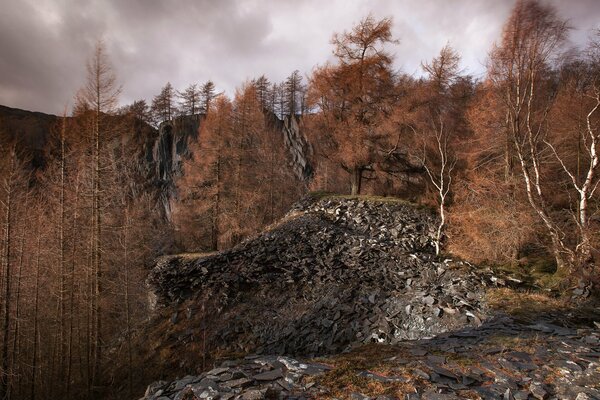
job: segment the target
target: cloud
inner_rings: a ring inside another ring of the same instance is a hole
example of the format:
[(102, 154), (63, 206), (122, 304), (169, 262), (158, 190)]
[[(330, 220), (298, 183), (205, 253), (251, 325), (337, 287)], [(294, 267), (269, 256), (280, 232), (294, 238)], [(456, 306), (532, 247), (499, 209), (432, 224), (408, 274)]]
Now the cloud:
[[(265, 74), (273, 81), (281, 81), (295, 68), (308, 75), (316, 64), (323, 64), (331, 55), (330, 39), (333, 32), (346, 30), (371, 11), (376, 17), (393, 16), (394, 33), (401, 43), (390, 49), (396, 56), (396, 67), (404, 72), (419, 74), (421, 61), (432, 58), (448, 41), (460, 52), (467, 72), (481, 76), (489, 47), (497, 38), (514, 1), (472, 0), (437, 1), (423, 0), (417, 3), (410, 0), (295, 0), (251, 0), (242, 2), (230, 0), (213, 1), (209, 0), (81, 0), (24, 0), (16, 2), (7, 2), (0, 11), (0, 104), (59, 114), (85, 80), (85, 63), (98, 39), (104, 39), (115, 70), (124, 88), (121, 103), (127, 103), (140, 98), (151, 99), (168, 80), (180, 90), (190, 83), (213, 80), (219, 89), (231, 94), (245, 80)], [(582, 44), (591, 28), (597, 28), (600, 2), (593, 0), (569, 1), (545, 0), (557, 7), (562, 16), (569, 19), (573, 27), (572, 42)]]

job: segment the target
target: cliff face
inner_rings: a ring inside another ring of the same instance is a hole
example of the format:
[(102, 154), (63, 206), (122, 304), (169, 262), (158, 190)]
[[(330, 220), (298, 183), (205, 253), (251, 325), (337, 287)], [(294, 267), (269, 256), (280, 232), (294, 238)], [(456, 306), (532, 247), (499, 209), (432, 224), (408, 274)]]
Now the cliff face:
[(205, 116), (201, 114), (188, 116), (181, 116), (169, 121), (162, 122), (158, 128), (158, 136), (153, 148), (153, 160), (155, 164), (157, 178), (163, 182), (172, 182), (174, 177), (181, 173), (183, 159), (191, 155), (189, 145), (190, 140), (198, 141), (199, 131)]
[[(201, 126), (206, 116), (200, 114), (188, 116), (180, 116), (160, 124), (157, 129), (141, 121), (136, 121), (132, 126), (132, 131), (125, 132), (126, 137), (119, 138), (138, 150), (136, 154), (138, 168), (147, 181), (130, 184), (142, 186), (154, 192), (159, 206), (164, 212), (166, 217), (170, 219), (170, 201), (175, 195), (175, 179), (181, 174), (183, 160), (191, 156), (190, 143), (198, 140)], [(51, 132), (60, 120), (57, 116), (0, 106), (0, 140), (17, 141), (19, 148), (19, 153), (32, 158), (33, 168), (44, 168), (57, 143), (51, 143)], [(310, 147), (300, 128), (298, 116), (286, 116), (282, 121), (272, 114), (270, 120), (276, 131), (280, 132), (289, 155), (289, 161), (300, 181), (308, 181), (312, 175), (312, 168), (309, 162), (311, 152)]]
[(303, 181), (307, 181), (312, 177), (313, 169), (309, 162), (309, 159), (312, 155), (312, 150), (305, 136), (300, 129), (300, 122), (297, 116), (293, 115), (289, 115), (284, 117), (280, 128), (282, 132), (284, 140), (284, 143), (290, 155), (291, 163), (297, 178)]

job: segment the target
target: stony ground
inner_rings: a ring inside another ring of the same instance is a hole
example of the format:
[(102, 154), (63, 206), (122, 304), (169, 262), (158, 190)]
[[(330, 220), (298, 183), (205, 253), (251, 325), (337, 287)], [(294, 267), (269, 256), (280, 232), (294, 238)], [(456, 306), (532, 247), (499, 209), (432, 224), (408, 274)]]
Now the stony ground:
[[(342, 198), (306, 199), (298, 204), (279, 224), (229, 250), (209, 255), (178, 255), (161, 258), (148, 279), (157, 305), (156, 317), (145, 333), (144, 345), (150, 349), (147, 364), (162, 365), (161, 374), (185, 371), (191, 375), (181, 379), (156, 382), (147, 388), (145, 400), (244, 399), (461, 399), (600, 399), (600, 308), (591, 305), (575, 308), (545, 295), (536, 294), (515, 279), (450, 258), (437, 258), (433, 253), (433, 238), (437, 220), (432, 210), (385, 198), (374, 201)], [(580, 288), (578, 296), (590, 296), (586, 288)]]
[(313, 360), (298, 360), (280, 356), (252, 356), (236, 361), (227, 361), (219, 367), (198, 376), (190, 376), (170, 382), (157, 382), (147, 389), (145, 400), (190, 399), (417, 399), (600, 399), (600, 322), (600, 308), (580, 312), (538, 315), (534, 318), (499, 316), (489, 320), (477, 328), (469, 328), (427, 339), (403, 342), (394, 346), (372, 345), (359, 348), (345, 354)]

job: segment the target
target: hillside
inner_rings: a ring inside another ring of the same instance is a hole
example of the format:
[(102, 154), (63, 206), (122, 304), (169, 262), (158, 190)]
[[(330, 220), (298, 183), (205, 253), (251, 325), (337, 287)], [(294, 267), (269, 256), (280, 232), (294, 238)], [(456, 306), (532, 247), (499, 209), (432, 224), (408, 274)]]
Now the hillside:
[[(550, 372), (531, 378), (526, 377), (544, 363), (574, 363), (587, 381), (597, 374), (598, 332), (592, 319), (600, 315), (597, 309), (589, 308), (586, 318), (577, 313), (560, 322), (560, 312), (546, 312), (559, 303), (541, 296), (519, 295), (518, 288), (527, 289), (520, 281), (452, 258), (435, 258), (432, 243), (437, 216), (432, 210), (390, 198), (306, 197), (279, 222), (261, 234), (221, 253), (165, 256), (159, 259), (148, 280), (156, 306), (155, 317), (144, 337), (151, 347), (145, 364), (161, 365), (160, 377), (173, 379), (173, 373), (199, 375), (153, 384), (145, 394), (148, 399), (182, 398), (186, 391), (200, 398), (285, 398), (300, 394), (314, 398), (331, 398), (336, 393), (350, 399), (351, 392), (394, 393), (393, 399), (400, 393), (469, 393), (487, 398), (502, 395), (537, 391), (537, 381), (547, 395), (565, 388), (543, 385)], [(535, 312), (517, 317), (507, 315), (502, 308), (514, 297)], [(570, 355), (557, 361), (554, 352), (538, 354), (540, 337), (556, 345), (557, 352)], [(508, 368), (525, 375), (498, 383), (498, 377)], [(486, 364), (487, 368), (474, 372), (464, 366)], [(562, 384), (568, 386), (574, 383), (569, 377)], [(504, 364), (497, 358), (507, 352)], [(591, 363), (585, 369), (581, 360)], [(579, 355), (572, 355), (577, 344)]]
[(13, 108), (0, 105), (0, 142), (16, 140), (19, 144), (19, 153), (32, 157), (32, 162), (34, 166), (39, 167), (45, 164), (45, 154), (49, 149), (48, 142), (52, 128), (56, 123), (59, 117), (39, 112), (35, 112)]

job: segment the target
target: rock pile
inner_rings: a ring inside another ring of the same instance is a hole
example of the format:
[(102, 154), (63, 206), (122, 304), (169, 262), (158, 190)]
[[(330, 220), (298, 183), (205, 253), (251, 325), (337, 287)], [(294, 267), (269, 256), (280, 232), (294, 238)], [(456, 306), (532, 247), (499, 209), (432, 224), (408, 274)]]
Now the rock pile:
[(287, 399), (312, 397), (321, 391), (315, 387), (314, 381), (307, 380), (308, 377), (320, 375), (332, 368), (320, 363), (303, 363), (289, 357), (265, 356), (249, 356), (242, 360), (224, 362), (221, 366), (197, 376), (187, 376), (181, 379), (170, 382), (160, 381), (154, 383), (147, 388), (144, 399), (149, 400), (214, 399), (224, 400), (235, 399), (251, 400), (283, 398)]
[[(467, 328), (430, 339), (403, 342), (396, 346), (387, 348), (382, 359), (373, 363), (381, 365), (386, 373), (364, 370), (353, 371), (357, 378), (355, 386), (344, 394), (344, 398), (365, 400), (418, 399), (497, 399), (518, 400), (537, 399), (541, 400), (568, 399), (588, 400), (600, 398), (600, 323), (592, 321), (600, 316), (600, 308), (594, 315), (573, 318), (568, 315), (536, 315), (534, 320), (520, 321), (508, 316), (498, 316), (487, 321), (478, 328)], [(337, 375), (336, 357), (324, 359), (327, 364), (296, 361), (288, 357), (264, 356), (226, 362), (219, 367), (198, 376), (190, 376), (170, 382), (156, 382), (148, 387), (144, 400), (216, 399), (333, 399), (334, 395), (323, 376), (329, 372)], [(370, 383), (377, 383), (388, 395), (373, 395), (368, 392)]]
[(331, 354), (346, 350), (355, 345), (372, 342), (393, 344), (405, 339), (418, 339), (469, 326), (479, 326), (487, 316), (483, 300), (485, 287), (503, 284), (502, 280), (462, 262), (437, 259), (432, 251), (437, 218), (431, 210), (397, 201), (370, 201), (340, 198), (308, 199), (301, 201), (277, 226), (229, 250), (205, 257), (171, 256), (160, 259), (149, 277), (149, 283), (159, 304), (173, 309), (173, 322), (179, 326), (179, 340), (186, 342), (197, 340), (200, 329), (207, 330), (211, 348), (246, 353), (302, 355)]

